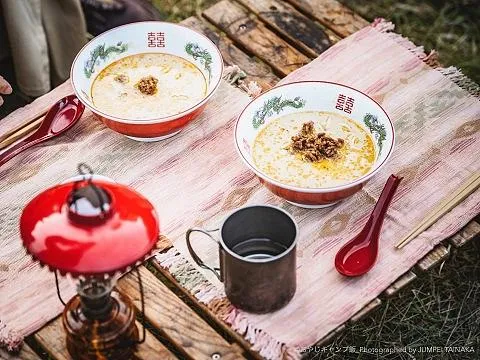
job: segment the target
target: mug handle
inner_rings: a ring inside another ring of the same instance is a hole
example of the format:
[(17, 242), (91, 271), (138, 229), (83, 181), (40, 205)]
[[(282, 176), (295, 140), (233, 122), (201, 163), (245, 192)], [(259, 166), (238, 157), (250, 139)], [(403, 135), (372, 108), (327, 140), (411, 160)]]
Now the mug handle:
[(202, 268), (212, 271), (217, 277), (221, 281), (222, 281), (220, 273), (220, 268), (212, 268), (205, 264), (201, 258), (196, 254), (191, 244), (190, 239), (190, 235), (194, 232), (199, 232), (204, 234), (208, 236), (212, 240), (216, 243), (219, 244), (219, 243), (210, 233), (217, 231), (220, 229), (206, 230), (199, 228), (192, 228), (187, 230), (186, 235), (186, 241), (188, 250), (194, 261)]

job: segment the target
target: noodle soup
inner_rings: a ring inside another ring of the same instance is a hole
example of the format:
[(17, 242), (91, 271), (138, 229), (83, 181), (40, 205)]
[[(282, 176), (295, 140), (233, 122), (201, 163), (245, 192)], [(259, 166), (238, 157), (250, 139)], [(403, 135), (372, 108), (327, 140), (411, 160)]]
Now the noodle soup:
[[(375, 163), (375, 147), (371, 135), (358, 124), (347, 117), (328, 112), (301, 112), (282, 116), (269, 122), (258, 134), (253, 143), (252, 154), (253, 160), (258, 169), (268, 176), (282, 183), (305, 188), (317, 188), (337, 186), (350, 182), (369, 172)], [(337, 150), (331, 154), (327, 151), (325, 156), (311, 159), (299, 153), (292, 152), (292, 136), (298, 141), (298, 134), (302, 132), (305, 125), (311, 123), (318, 139), (325, 139), (337, 144)]]
[(192, 63), (178, 56), (162, 53), (145, 53), (125, 57), (111, 64), (101, 71), (93, 83), (91, 90), (92, 101), (99, 110), (109, 115), (129, 119), (148, 119), (159, 118), (177, 114), (189, 109), (198, 103), (206, 96), (207, 88), (207, 82), (201, 71)]

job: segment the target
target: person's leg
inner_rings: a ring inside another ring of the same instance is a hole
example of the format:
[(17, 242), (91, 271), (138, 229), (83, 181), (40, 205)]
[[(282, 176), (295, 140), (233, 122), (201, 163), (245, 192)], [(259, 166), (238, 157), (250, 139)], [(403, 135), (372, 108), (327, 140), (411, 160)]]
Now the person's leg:
[(52, 87), (57, 86), (69, 78), (71, 65), (78, 52), (87, 41), (87, 32), (85, 20), (81, 6), (80, 0), (42, 0), (42, 22), (47, 37)]
[(3, 17), (10, 46), (10, 51), (15, 72), (16, 82), (23, 93), (29, 96), (34, 97), (42, 95), (51, 89), (48, 50), (48, 45), (42, 23), (41, 4), (41, 0), (2, 0), (2, 7)]
[(134, 22), (143, 21), (157, 21), (162, 20), (162, 16), (149, 0), (81, 0), (87, 22), (87, 28), (89, 33), (93, 35), (97, 35), (105, 31), (118, 26)]

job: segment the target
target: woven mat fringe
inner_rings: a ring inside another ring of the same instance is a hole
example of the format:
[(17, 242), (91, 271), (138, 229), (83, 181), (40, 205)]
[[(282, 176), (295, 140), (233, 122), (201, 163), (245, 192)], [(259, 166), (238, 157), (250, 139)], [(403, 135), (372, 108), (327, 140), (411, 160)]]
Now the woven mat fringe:
[(237, 309), (229, 302), (224, 293), (211, 284), (202, 273), (198, 270), (181, 254), (175, 248), (171, 248), (167, 252), (158, 254), (155, 257), (163, 268), (169, 271), (181, 285), (191, 293), (200, 302), (206, 305), (210, 311), (248, 341), (252, 345), (252, 349), (257, 352), (266, 359), (271, 359), (296, 360), (301, 358), (300, 349), (292, 348), (283, 343), (278, 341), (263, 330), (257, 328), (249, 322), (242, 312)]
[(7, 324), (6, 324), (0, 320), (0, 347), (4, 347), (10, 352), (15, 352), (20, 350), (23, 343), (23, 337), (15, 331), (8, 328)]
[(395, 26), (393, 23), (382, 18), (378, 18), (370, 25), (375, 29), (382, 33), (386, 34), (393, 40), (416, 55), (421, 60), (444, 75), (461, 88), (473, 96), (480, 97), (480, 85), (475, 82), (463, 74), (461, 70), (453, 66), (447, 67), (448, 68), (442, 67), (438, 61), (438, 53), (434, 49), (428, 54), (425, 53), (424, 47), (415, 45), (412, 41), (398, 33), (393, 32)]
[(251, 81), (245, 82), (245, 78), (247, 77), (246, 73), (242, 70), (236, 65), (235, 65), (225, 67), (222, 78), (230, 84), (238, 87), (244, 91), (252, 98), (254, 98), (261, 94), (262, 89), (256, 81)]

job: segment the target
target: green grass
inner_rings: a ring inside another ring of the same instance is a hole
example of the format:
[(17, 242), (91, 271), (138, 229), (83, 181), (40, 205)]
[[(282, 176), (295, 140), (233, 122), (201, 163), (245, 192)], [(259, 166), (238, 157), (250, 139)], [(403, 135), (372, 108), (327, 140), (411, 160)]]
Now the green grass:
[[(385, 300), (373, 314), (353, 325), (348, 325), (346, 331), (325, 349), (318, 348), (306, 357), (311, 360), (330, 359), (334, 360), (365, 359), (410, 359), (469, 360), (480, 359), (480, 240), (477, 239), (453, 254), (442, 266), (423, 275), (410, 286), (391, 299)], [(407, 350), (422, 347), (470, 347), (475, 353), (451, 353), (443, 352), (407, 354), (403, 353), (376, 355), (358, 351), (362, 348), (381, 349), (407, 348)], [(357, 352), (349, 352), (350, 345), (356, 347)]]
[(217, 2), (219, 2), (215, 0), (152, 0), (152, 2), (159, 10), (165, 17), (165, 21), (178, 22), (182, 20), (191, 16), (201, 16), (201, 11), (207, 8)]
[(375, 0), (369, 1), (347, 0), (340, 0), (370, 21), (379, 16), (392, 20), (396, 26), (396, 31), (410, 38), (415, 44), (424, 46), (426, 50), (434, 49), (438, 51), (442, 65), (453, 65), (459, 68), (474, 81), (480, 84), (480, 2), (476, 0), (457, 0), (453, 1), (439, 0), (424, 1), (412, 0), (397, 1), (393, 0)]

